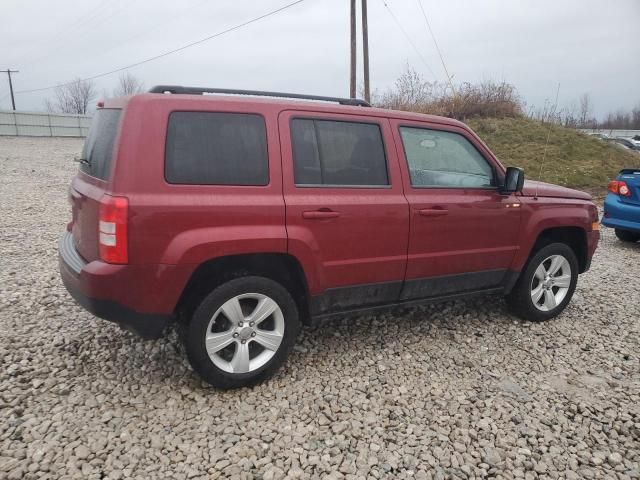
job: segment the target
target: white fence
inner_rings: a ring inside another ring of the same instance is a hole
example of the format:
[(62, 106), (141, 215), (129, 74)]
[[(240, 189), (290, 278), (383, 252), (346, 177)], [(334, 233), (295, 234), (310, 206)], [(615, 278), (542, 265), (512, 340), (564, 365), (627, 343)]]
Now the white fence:
[(605, 134), (613, 138), (619, 137), (626, 138), (631, 138), (637, 135), (640, 135), (640, 130), (631, 130), (609, 129), (578, 129), (581, 131), (590, 134), (597, 134), (595, 133)]
[(91, 116), (84, 115), (45, 113), (0, 110), (0, 136), (38, 136), (61, 137), (84, 137), (87, 135), (91, 120)]

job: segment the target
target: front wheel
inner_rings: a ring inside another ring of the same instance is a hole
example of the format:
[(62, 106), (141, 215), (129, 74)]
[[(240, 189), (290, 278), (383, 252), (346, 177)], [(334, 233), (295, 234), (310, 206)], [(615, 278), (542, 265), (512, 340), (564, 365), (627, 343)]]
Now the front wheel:
[(271, 376), (285, 361), (294, 343), (300, 327), (297, 307), (289, 292), (279, 283), (264, 277), (249, 276), (232, 280), (214, 289), (198, 306), (188, 326), (185, 341), (188, 359), (196, 372), (211, 385), (224, 389), (248, 386), (261, 382)]
[(639, 240), (640, 240), (640, 235), (639, 233), (635, 233), (627, 230), (615, 229), (615, 234), (619, 240), (626, 242), (635, 242)]
[(553, 243), (540, 249), (531, 257), (513, 289), (507, 297), (507, 303), (513, 313), (522, 319), (534, 321), (542, 321), (550, 319), (562, 312), (569, 302), (575, 290), (578, 276), (578, 263), (574, 252), (568, 245), (561, 243)]

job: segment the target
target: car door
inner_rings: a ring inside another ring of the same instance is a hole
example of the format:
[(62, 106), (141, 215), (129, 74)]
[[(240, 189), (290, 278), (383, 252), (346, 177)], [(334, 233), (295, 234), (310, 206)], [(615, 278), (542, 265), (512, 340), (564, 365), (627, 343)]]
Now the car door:
[(282, 150), (284, 194), (289, 253), (299, 259), (305, 271), (311, 296), (311, 311), (316, 315), (368, 305), (398, 301), (405, 273), (409, 225), (408, 202), (404, 196), (395, 147), (388, 120), (384, 118), (296, 110), (280, 112), (279, 121)]
[(499, 287), (507, 281), (507, 272), (517, 250), (520, 219), (520, 203), (516, 195), (502, 195), (497, 188), (504, 174), (502, 166), (473, 134), (461, 127), (433, 123), (392, 120), (392, 128), (398, 151), (405, 192), (410, 206), (410, 231), (406, 280), (401, 295), (403, 300), (440, 296)]

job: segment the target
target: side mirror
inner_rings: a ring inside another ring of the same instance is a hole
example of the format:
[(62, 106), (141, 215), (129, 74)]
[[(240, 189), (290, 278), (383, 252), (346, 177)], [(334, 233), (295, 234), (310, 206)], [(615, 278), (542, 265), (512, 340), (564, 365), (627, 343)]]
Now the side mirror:
[(504, 183), (501, 189), (501, 193), (513, 193), (522, 191), (523, 186), (524, 182), (524, 170), (520, 168), (516, 167), (507, 167)]

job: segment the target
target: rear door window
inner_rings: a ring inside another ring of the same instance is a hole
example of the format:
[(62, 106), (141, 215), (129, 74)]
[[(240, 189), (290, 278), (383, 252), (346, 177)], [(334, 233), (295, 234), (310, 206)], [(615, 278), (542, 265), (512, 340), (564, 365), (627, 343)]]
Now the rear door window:
[(291, 131), (294, 162), (295, 185), (358, 186), (383, 186), (389, 184), (384, 147), (380, 127), (376, 124), (326, 120), (296, 118), (291, 121)]
[(114, 145), (118, 130), (121, 114), (121, 109), (98, 109), (93, 117), (88, 135), (85, 141), (81, 157), (80, 170), (89, 175), (104, 180), (108, 179), (110, 172)]
[(263, 186), (269, 183), (267, 144), (265, 122), (262, 116), (255, 114), (223, 113), (219, 112), (174, 112), (170, 114), (166, 143), (165, 176), (168, 183), (181, 184), (222, 185), (246, 185)]

